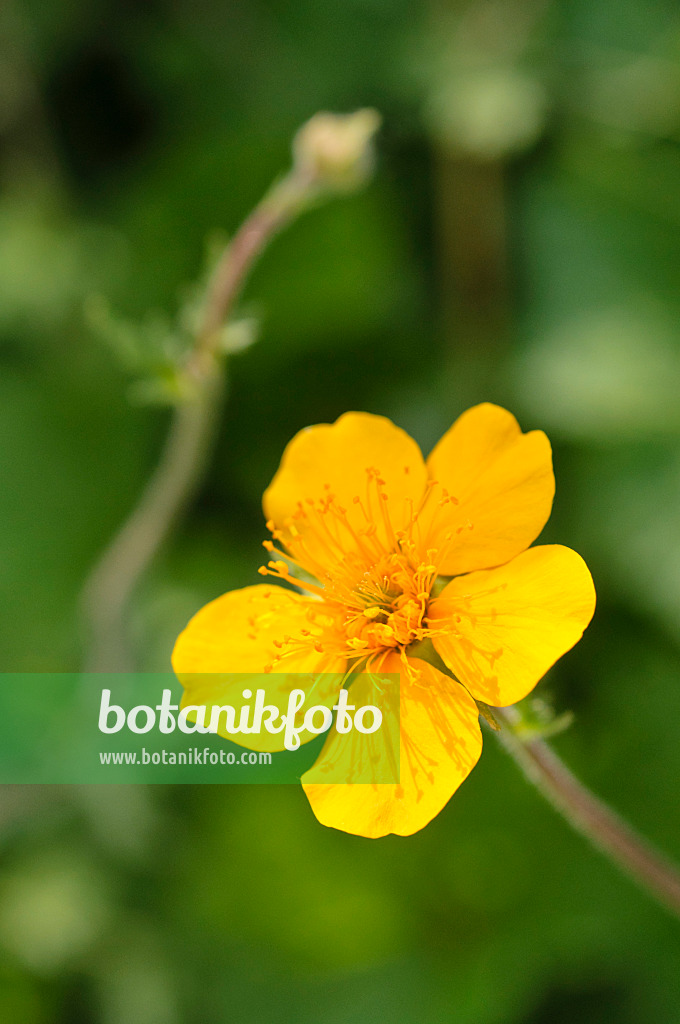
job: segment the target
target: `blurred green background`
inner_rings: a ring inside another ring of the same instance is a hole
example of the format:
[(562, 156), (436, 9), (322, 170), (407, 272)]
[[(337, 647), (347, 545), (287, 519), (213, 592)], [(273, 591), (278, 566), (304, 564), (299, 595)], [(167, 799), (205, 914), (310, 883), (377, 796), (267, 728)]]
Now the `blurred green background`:
[[(418, 3), (396, 0), (3, 0), (0, 23), (0, 671), (76, 671), (85, 656), (78, 597), (89, 568), (133, 504), (158, 456), (169, 412), (129, 402), (130, 376), (87, 325), (83, 306), (97, 293), (129, 320), (174, 315), (188, 282), (197, 279), (212, 230), (232, 231), (288, 161), (291, 134), (314, 111), (376, 106), (384, 116), (377, 173), (368, 189), (310, 212), (272, 245), (250, 281), (240, 308), (264, 318), (260, 342), (231, 361), (229, 399), (207, 476), (193, 505), (137, 595), (131, 624), (141, 670), (166, 670), (173, 639), (195, 609), (227, 589), (255, 583), (264, 532), (259, 500), (288, 439), (301, 427), (358, 408), (389, 415), (428, 449), (464, 407), (487, 398), (510, 407), (525, 428), (542, 427), (554, 442), (558, 492), (546, 538), (575, 546), (593, 569), (600, 603), (587, 637), (540, 685), (560, 710), (574, 709), (577, 724), (554, 744), (581, 776), (660, 846), (679, 859), (680, 417), (680, 14), (673, 0), (528, 0)], [(18, 1024), (288, 1024), (560, 1024), (572, 1021), (671, 1024), (680, 1021), (680, 926), (567, 829), (487, 736), (483, 760), (441, 815), (417, 836), (369, 841), (322, 828), (295, 787), (6, 788), (0, 806), (0, 1020)]]

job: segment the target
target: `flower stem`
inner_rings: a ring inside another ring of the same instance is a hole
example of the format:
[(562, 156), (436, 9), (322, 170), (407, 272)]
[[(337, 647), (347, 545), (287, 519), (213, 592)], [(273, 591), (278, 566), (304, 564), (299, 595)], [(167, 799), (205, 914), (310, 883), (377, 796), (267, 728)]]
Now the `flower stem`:
[(504, 727), (497, 735), (507, 751), (522, 769), (525, 775), (566, 819), (569, 823), (614, 863), (676, 916), (680, 917), (680, 869), (637, 834), (627, 823), (591, 792), (577, 779), (543, 739), (537, 738), (523, 739), (517, 728), (521, 721), (521, 715), (514, 707), (494, 709), (494, 714)]
[(139, 582), (169, 533), (176, 519), (191, 497), (201, 477), (212, 441), (219, 399), (223, 387), (222, 372), (216, 371), (211, 381), (196, 391), (190, 402), (183, 403), (175, 409), (160, 460), (146, 485), (136, 506), (120, 528), (92, 570), (83, 592), (83, 605), (90, 636), (90, 643), (85, 666), (86, 672), (124, 672), (134, 670), (134, 661), (128, 644), (126, 614), (129, 602)]
[(86, 660), (86, 671), (130, 671), (135, 666), (127, 638), (126, 611), (138, 584), (201, 480), (214, 436), (225, 381), (224, 360), (219, 358), (220, 333), (241, 291), (249, 270), (272, 237), (299, 213), (316, 194), (313, 182), (305, 172), (296, 167), (270, 190), (245, 221), (223, 253), (208, 284), (199, 325), (184, 368), (191, 386), (191, 398), (176, 406), (161, 457), (138, 502), (96, 564), (83, 590), (84, 615), (89, 629), (90, 644)]

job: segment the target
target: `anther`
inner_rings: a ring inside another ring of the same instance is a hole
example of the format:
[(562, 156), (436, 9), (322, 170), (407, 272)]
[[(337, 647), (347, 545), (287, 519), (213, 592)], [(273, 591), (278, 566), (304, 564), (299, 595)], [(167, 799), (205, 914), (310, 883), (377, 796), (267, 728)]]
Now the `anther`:
[(372, 607), (368, 607), (363, 610), (363, 614), (366, 618), (373, 619), (382, 613), (382, 609), (378, 606), (374, 606)]
[(267, 564), (271, 569), (287, 575), (289, 573), (289, 569), (287, 563), (279, 560), (280, 561), (271, 561)]

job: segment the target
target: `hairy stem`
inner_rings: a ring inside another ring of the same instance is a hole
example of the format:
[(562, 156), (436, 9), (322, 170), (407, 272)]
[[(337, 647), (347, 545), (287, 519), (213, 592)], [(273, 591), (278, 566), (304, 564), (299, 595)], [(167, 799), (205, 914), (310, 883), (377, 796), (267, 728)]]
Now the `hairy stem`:
[(507, 751), (519, 765), (526, 776), (566, 819), (569, 823), (620, 868), (674, 914), (680, 917), (680, 869), (651, 846), (605, 803), (588, 790), (571, 772), (544, 740), (538, 738), (524, 739), (516, 732), (521, 720), (520, 713), (513, 707), (494, 709), (494, 715), (504, 726), (497, 735)]
[(89, 633), (89, 647), (85, 667), (88, 672), (130, 671), (135, 667), (127, 635), (127, 609), (138, 584), (200, 482), (213, 440), (224, 383), (223, 362), (218, 357), (221, 329), (229, 316), (251, 267), (270, 239), (314, 197), (311, 180), (296, 169), (274, 186), (245, 221), (221, 257), (209, 282), (194, 345), (187, 358), (185, 370), (191, 385), (192, 398), (176, 407), (161, 457), (138, 502), (96, 564), (83, 590), (83, 607)]

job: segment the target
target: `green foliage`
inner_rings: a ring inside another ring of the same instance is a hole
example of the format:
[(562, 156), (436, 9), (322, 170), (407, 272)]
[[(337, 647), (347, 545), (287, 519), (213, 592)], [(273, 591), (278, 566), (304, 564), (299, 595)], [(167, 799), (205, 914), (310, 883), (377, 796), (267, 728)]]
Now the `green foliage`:
[[(390, 415), (428, 448), (466, 405), (483, 398), (504, 402), (527, 428), (544, 427), (554, 443), (558, 490), (553, 517), (542, 538), (579, 549), (593, 569), (600, 604), (585, 640), (549, 674), (556, 720), (532, 710), (530, 727), (550, 730), (572, 709), (577, 723), (554, 743), (585, 780), (678, 860), (680, 574), (678, 382), (680, 378), (679, 26), (673, 4), (602, 0), (506, 7), (513, 17), (494, 23), (504, 4), (455, 5), (439, 20), (411, 0), (116, 3), (112, 0), (14, 0), (0, 12), (1, 167), (4, 189), (0, 204), (0, 668), (5, 671), (78, 671), (83, 656), (78, 597), (88, 569), (133, 503), (156, 460), (169, 413), (128, 401), (131, 375), (139, 401), (170, 404), (182, 399), (181, 364), (195, 321), (197, 291), (176, 302), (203, 262), (204, 240), (216, 228), (231, 234), (289, 160), (291, 134), (316, 111), (376, 106), (384, 117), (376, 179), (367, 190), (310, 212), (275, 242), (255, 270), (224, 344), (234, 358), (221, 432), (200, 494), (141, 590), (131, 621), (141, 669), (166, 671), (173, 638), (202, 603), (228, 589), (256, 582), (264, 528), (259, 499), (294, 431), (354, 408)], [(118, 788), (3, 793), (0, 833), (0, 1018), (20, 1024), (219, 1024), (367, 1024), (546, 1024), (561, 1021), (676, 1024), (680, 1002), (678, 927), (566, 827), (527, 785), (487, 733), (483, 759), (451, 803), (425, 831), (407, 840), (366, 841), (322, 828), (295, 787)], [(504, 227), (511, 296), (504, 299), (492, 245)], [(262, 322), (258, 344), (249, 346), (252, 315)]]

